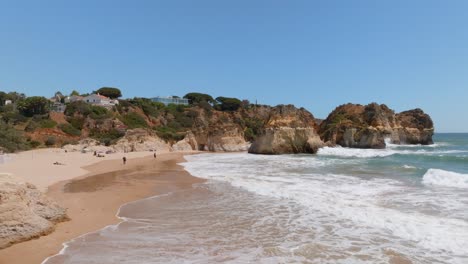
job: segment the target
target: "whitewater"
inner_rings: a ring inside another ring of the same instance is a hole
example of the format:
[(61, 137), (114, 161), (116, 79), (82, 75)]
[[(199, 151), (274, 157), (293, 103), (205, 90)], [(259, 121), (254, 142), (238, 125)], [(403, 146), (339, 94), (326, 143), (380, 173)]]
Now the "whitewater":
[[(119, 215), (124, 222), (81, 237), (69, 242), (61, 253), (70, 255), (68, 263), (314, 263), (468, 263), (468, 134), (438, 134), (435, 138), (436, 144), (429, 146), (409, 146), (388, 144), (386, 149), (321, 148), (316, 155), (283, 155), (271, 156), (242, 153), (188, 155), (183, 166), (189, 173), (208, 181), (189, 190), (146, 199), (123, 206)], [(124, 214), (131, 210), (132, 215)]]

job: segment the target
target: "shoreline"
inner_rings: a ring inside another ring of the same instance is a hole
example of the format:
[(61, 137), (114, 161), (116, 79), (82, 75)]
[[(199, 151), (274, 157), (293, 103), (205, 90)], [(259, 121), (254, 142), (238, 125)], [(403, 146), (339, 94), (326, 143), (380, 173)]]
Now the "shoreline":
[(129, 158), (126, 166), (118, 159), (100, 160), (96, 163), (81, 168), (90, 172), (87, 174), (53, 183), (47, 190), (46, 195), (67, 209), (67, 214), (71, 220), (57, 224), (54, 231), (47, 235), (27, 241), (15, 244), (7, 248), (0, 250), (0, 264), (15, 263), (20, 264), (41, 263), (47, 258), (57, 254), (64, 248), (64, 244), (69, 241), (85, 234), (97, 231), (108, 226), (117, 224), (124, 221), (118, 217), (119, 209), (128, 203), (158, 195), (189, 188), (195, 183), (203, 182), (204, 180), (194, 177), (184, 170), (182, 166), (176, 164), (184, 161), (183, 156), (189, 154), (193, 154), (198, 152), (173, 152), (158, 154), (157, 159), (153, 158), (152, 154), (146, 152), (144, 157)]

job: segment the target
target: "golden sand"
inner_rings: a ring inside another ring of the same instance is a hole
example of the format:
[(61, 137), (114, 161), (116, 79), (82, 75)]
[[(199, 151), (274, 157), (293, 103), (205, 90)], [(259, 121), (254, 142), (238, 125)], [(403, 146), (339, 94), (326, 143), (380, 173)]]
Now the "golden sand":
[[(57, 224), (55, 231), (48, 235), (32, 240), (16, 244), (0, 251), (0, 264), (6, 264), (12, 263), (19, 264), (25, 264), (40, 263), (48, 257), (57, 254), (62, 248), (63, 243), (83, 234), (101, 229), (105, 226), (121, 222), (115, 215), (122, 204), (155, 195), (191, 187), (195, 183), (204, 181), (191, 176), (176, 163), (183, 162), (183, 153), (174, 153), (158, 154), (157, 159), (153, 158), (152, 154), (147, 152), (151, 156), (136, 158), (129, 158), (125, 166), (120, 159), (109, 159), (81, 169), (90, 172), (84, 176), (76, 178), (61, 181), (54, 179), (50, 182), (54, 184), (48, 188), (47, 195), (55, 200), (61, 205), (68, 209), (68, 215), (72, 220)], [(71, 153), (63, 154), (59, 153), (72, 161), (71, 155), (83, 155), (80, 153), (75, 154)], [(42, 187), (46, 187), (47, 179), (36, 180)], [(47, 178), (47, 171), (41, 171), (42, 175)], [(86, 160), (80, 162), (86, 165)]]

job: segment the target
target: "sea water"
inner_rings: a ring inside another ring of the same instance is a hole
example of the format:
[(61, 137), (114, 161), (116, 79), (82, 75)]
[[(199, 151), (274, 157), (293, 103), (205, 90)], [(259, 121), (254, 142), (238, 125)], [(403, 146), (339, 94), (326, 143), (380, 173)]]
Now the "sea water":
[(256, 155), (244, 153), (224, 154), (203, 154), (186, 156), (185, 169), (193, 175), (208, 180), (191, 189), (150, 198), (126, 204), (118, 212), (124, 222), (80, 237), (68, 242), (60, 254), (44, 262), (49, 263), (468, 263), (468, 134), (436, 134), (434, 145), (389, 145), (383, 150), (336, 148), (323, 148), (315, 155)]

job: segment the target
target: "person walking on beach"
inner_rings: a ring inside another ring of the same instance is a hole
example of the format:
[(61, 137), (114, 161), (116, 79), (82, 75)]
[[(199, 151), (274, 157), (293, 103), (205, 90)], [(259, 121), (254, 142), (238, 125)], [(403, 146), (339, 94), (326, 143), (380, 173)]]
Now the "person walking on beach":
[(154, 156), (155, 160), (157, 156), (156, 151), (153, 156)]
[(125, 156), (121, 159), (123, 160), (123, 164), (125, 165), (127, 160)]

